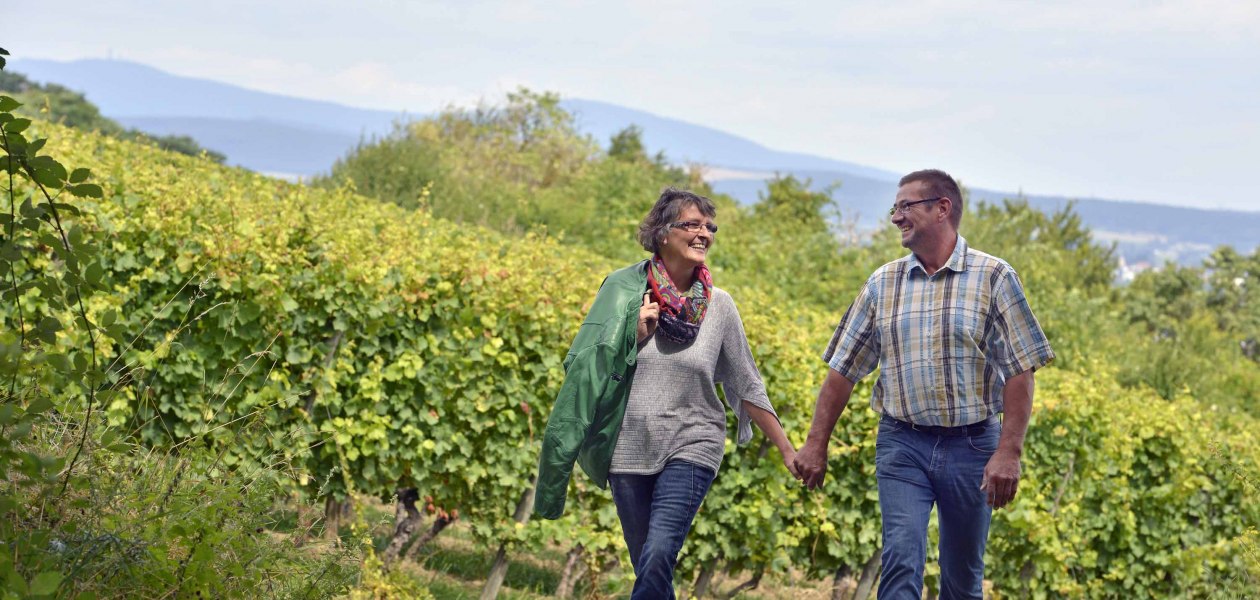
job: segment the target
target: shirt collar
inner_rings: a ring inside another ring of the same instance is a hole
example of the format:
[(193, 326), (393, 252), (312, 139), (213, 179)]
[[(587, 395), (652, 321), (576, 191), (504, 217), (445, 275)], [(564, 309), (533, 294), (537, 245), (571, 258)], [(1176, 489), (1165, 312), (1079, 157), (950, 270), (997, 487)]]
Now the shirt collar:
[[(950, 257), (940, 270), (951, 270), (957, 272), (965, 272), (967, 269), (967, 262), (968, 248), (966, 240), (959, 234), (957, 234), (955, 245)], [(926, 270), (916, 255), (912, 252), (907, 258), (908, 266), (906, 273), (907, 277), (911, 275), (916, 269), (926, 274)]]

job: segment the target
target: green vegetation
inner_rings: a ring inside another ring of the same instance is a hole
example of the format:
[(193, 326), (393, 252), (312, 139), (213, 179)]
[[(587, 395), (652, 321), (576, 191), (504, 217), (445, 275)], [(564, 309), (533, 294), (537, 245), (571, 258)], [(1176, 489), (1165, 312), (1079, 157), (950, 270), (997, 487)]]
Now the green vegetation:
[[(294, 185), (135, 143), (13, 116), (17, 101), (1, 100), (5, 179), (1, 372), (4, 382), (0, 533), (14, 551), (0, 554), (0, 575), (20, 595), (173, 596), (462, 596), (499, 563), (515, 598), (566, 587), (594, 595), (622, 593), (631, 577), (610, 497), (576, 475), (562, 520), (520, 524), (513, 515), (529, 498), (541, 429), (562, 379), (561, 360), (603, 275), (644, 255), (634, 242), (635, 226), (665, 184), (711, 193), (697, 176), (648, 155), (632, 127), (613, 138), (609, 151), (577, 133), (552, 96), (520, 92), (501, 107), (449, 111), (357, 149), (316, 186)], [(1006, 258), (1018, 269), (1061, 359), (1041, 373), (1020, 498), (994, 518), (988, 576), (1001, 596), (1163, 597), (1242, 594), (1260, 581), (1256, 362), (1245, 341), (1256, 332), (1255, 258), (1222, 251), (1203, 270), (1164, 270), (1122, 289), (1111, 286), (1112, 252), (1094, 243), (1071, 210), (1049, 216), (1014, 202), (970, 208), (963, 231), (974, 246)], [(817, 358), (841, 313), (872, 269), (904, 252), (889, 228), (861, 247), (839, 242), (835, 201), (785, 177), (750, 208), (718, 196), (720, 231), (712, 259), (715, 281), (734, 295), (769, 393), (795, 443), (802, 443), (824, 367)], [(761, 440), (730, 452), (682, 554), (678, 580), (685, 587), (714, 589), (807, 577), (816, 582), (858, 573), (879, 548), (879, 521), (873, 476), (875, 417), (857, 401), (836, 430), (824, 492), (803, 491)], [(323, 505), (331, 535), (348, 499), (361, 505), (338, 543), (316, 541), (310, 506)], [(45, 155), (32, 130), (49, 137), (46, 150), (92, 171), (66, 169)], [(372, 497), (394, 506), (397, 515), (371, 514)], [(1143, 368), (1170, 375), (1166, 384), (1144, 374)], [(430, 576), (408, 576), (417, 561)]]

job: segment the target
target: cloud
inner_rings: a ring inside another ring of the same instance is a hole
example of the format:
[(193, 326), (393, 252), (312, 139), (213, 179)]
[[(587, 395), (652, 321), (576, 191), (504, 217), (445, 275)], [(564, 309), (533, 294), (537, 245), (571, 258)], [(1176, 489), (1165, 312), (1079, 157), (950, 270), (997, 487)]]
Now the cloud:
[(362, 60), (334, 68), (309, 62), (218, 52), (210, 52), (187, 46), (163, 48), (159, 53), (161, 58), (150, 63), (176, 74), (222, 81), (257, 90), (319, 100), (331, 100), (360, 107), (390, 110), (405, 110), (414, 114), (437, 110), (451, 104), (462, 105), (474, 103), (482, 95), (478, 92), (447, 84), (431, 85), (410, 81), (382, 61)]

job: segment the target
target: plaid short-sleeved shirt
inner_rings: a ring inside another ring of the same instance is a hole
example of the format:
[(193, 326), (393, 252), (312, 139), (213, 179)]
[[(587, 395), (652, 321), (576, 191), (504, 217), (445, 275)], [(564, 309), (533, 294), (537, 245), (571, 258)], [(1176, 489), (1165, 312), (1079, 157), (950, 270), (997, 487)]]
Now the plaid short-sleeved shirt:
[(914, 254), (882, 266), (871, 276), (840, 322), (822, 358), (831, 367), (854, 383), (881, 366), (871, 401), (873, 410), (918, 425), (957, 426), (975, 423), (1003, 410), (1002, 390), (1007, 379), (1028, 370), (1042, 367), (1055, 358), (1052, 349), (1029, 306), (1016, 271), (1005, 261), (968, 247), (964, 238), (958, 236), (952, 255), (942, 268), (930, 277)]

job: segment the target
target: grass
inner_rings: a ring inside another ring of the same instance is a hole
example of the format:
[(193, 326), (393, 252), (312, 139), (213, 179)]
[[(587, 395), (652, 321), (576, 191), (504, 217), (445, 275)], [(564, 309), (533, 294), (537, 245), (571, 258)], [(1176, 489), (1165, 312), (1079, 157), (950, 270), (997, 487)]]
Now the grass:
[[(438, 600), (462, 600), (479, 598), (497, 549), (480, 546), (473, 538), (466, 524), (457, 521), (441, 533), (428, 547), (421, 550), (414, 561), (405, 561), (396, 568), (427, 587)], [(552, 597), (558, 585), (565, 560), (565, 550), (558, 547), (547, 548), (509, 556), (509, 568), (498, 598), (509, 600), (535, 600)], [(830, 581), (809, 581), (802, 574), (790, 573), (782, 576), (766, 575), (758, 589), (740, 594), (737, 598), (748, 600), (830, 599)], [(393, 508), (371, 498), (360, 498), (355, 507), (371, 527), (371, 534), (378, 552), (384, 548), (392, 532)], [(589, 576), (578, 582), (574, 597), (595, 600), (627, 598), (630, 592), (630, 579), (619, 573), (594, 581)], [(730, 576), (718, 572), (710, 586), (711, 598), (723, 597), (750, 576), (746, 573)], [(678, 581), (679, 593), (683, 599), (691, 582)]]

